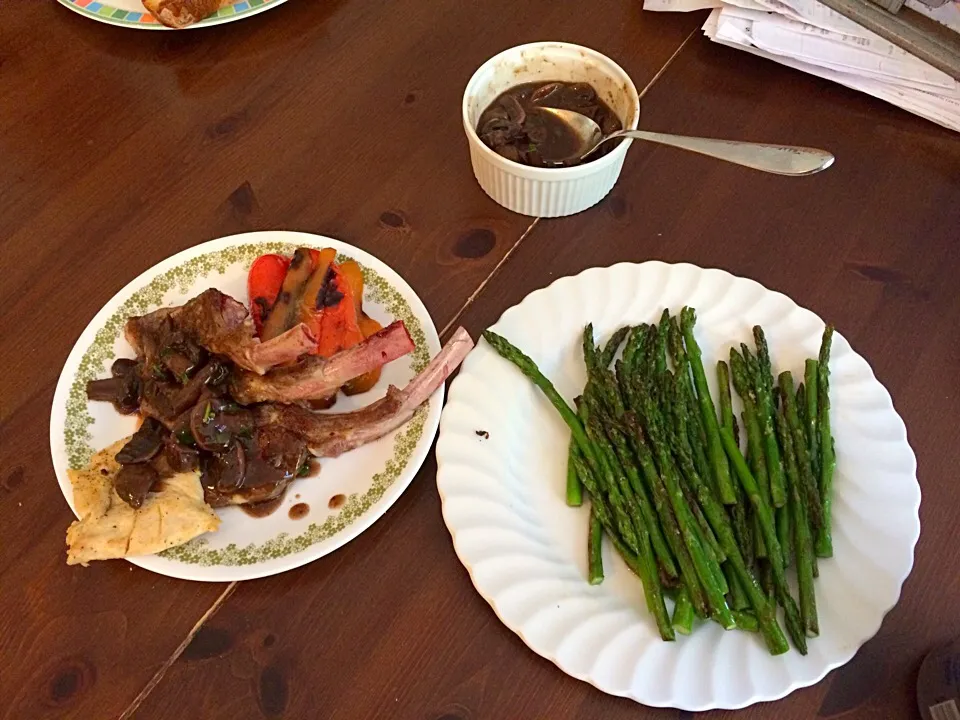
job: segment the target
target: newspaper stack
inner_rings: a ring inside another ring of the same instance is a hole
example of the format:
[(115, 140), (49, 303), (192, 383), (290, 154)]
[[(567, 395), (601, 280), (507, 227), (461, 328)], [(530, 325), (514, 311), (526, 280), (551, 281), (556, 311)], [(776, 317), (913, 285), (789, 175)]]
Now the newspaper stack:
[[(960, 133), (960, 82), (815, 0), (644, 0), (644, 8), (653, 11), (686, 11), (713, 9), (702, 29), (711, 40), (755, 54), (869, 94)], [(960, 32), (960, 4), (952, 2), (933, 10), (915, 0), (907, 0), (906, 5)]]

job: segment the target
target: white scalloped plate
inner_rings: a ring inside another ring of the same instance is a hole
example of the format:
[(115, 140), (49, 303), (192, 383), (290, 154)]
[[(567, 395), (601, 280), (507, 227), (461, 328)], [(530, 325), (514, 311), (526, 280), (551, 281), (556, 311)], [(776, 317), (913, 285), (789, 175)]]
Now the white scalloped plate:
[[(834, 502), (834, 559), (821, 561), (817, 590), (821, 636), (809, 641), (809, 655), (769, 656), (758, 635), (723, 631), (716, 623), (700, 623), (691, 636), (662, 643), (643, 603), (641, 585), (607, 543), (603, 552), (606, 581), (595, 587), (586, 582), (587, 508), (569, 509), (564, 502), (565, 472), (569, 432), (549, 403), (521, 373), (482, 342), (467, 359), (451, 388), (437, 444), (438, 478), (443, 514), (457, 553), (479, 591), (504, 623), (533, 649), (567, 673), (611, 694), (628, 697), (644, 704), (696, 711), (738, 708), (783, 697), (795, 689), (817, 683), (828, 671), (845, 663), (876, 632), (909, 573), (920, 528), (916, 461), (889, 395), (867, 364), (838, 333), (834, 339), (831, 366), (831, 392), (837, 459)], [(493, 329), (529, 354), (568, 400), (580, 392), (585, 381), (579, 342), (583, 326), (591, 321), (602, 340), (621, 325), (655, 321), (664, 307), (694, 306), (698, 312), (697, 334), (707, 361), (726, 355), (731, 345), (750, 340), (750, 327), (761, 323), (768, 337), (776, 370), (803, 374), (803, 359), (817, 355), (824, 322), (783, 295), (720, 270), (651, 262), (589, 270), (534, 292), (503, 315)]]

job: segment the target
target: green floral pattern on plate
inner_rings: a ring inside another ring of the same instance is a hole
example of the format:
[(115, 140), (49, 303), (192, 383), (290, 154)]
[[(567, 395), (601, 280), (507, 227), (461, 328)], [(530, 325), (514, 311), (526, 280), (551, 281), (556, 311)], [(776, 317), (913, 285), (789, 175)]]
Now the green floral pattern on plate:
[[(147, 313), (163, 305), (164, 296), (174, 288), (184, 295), (199, 278), (205, 278), (214, 272), (224, 274), (229, 266), (240, 262), (248, 267), (258, 256), (268, 253), (291, 254), (297, 246), (282, 242), (264, 242), (234, 246), (196, 257), (155, 277), (120, 305), (96, 334), (93, 341), (82, 357), (68, 394), (64, 435), (69, 467), (75, 469), (85, 467), (93, 453), (90, 426), (95, 422), (88, 409), (86, 394), (86, 382), (103, 375), (109, 362), (115, 358), (114, 344), (121, 335), (128, 317)], [(242, 547), (231, 544), (219, 550), (209, 549), (207, 539), (200, 538), (159, 553), (164, 558), (190, 564), (209, 566), (224, 565), (250, 565), (298, 552), (332, 537), (352, 524), (380, 499), (406, 467), (423, 434), (427, 409), (420, 408), (412, 420), (396, 435), (392, 456), (381, 471), (372, 475), (370, 488), (365, 492), (352, 494), (337, 513), (320, 524), (312, 523), (304, 533), (294, 536), (283, 533), (261, 544), (252, 544)], [(410, 363), (415, 374), (421, 372), (429, 362), (430, 354), (422, 324), (400, 292), (374, 270), (364, 266), (365, 300), (382, 306), (393, 318), (403, 321), (415, 344)], [(340, 253), (337, 261), (342, 262), (351, 258)]]

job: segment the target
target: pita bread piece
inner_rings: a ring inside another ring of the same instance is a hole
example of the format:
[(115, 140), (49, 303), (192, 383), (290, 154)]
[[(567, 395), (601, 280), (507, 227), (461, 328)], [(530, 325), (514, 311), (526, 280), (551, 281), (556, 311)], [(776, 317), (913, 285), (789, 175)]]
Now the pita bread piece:
[(81, 519), (72, 523), (67, 532), (68, 564), (87, 564), (91, 561), (155, 553), (186, 542), (200, 535), (218, 529), (220, 519), (205, 502), (198, 471), (181, 473), (165, 479), (159, 491), (148, 495), (140, 508), (135, 510), (118, 496), (114, 489), (114, 480), (121, 467), (114, 456), (127, 443), (128, 437), (94, 455), (86, 469), (68, 471), (74, 495), (74, 505)]

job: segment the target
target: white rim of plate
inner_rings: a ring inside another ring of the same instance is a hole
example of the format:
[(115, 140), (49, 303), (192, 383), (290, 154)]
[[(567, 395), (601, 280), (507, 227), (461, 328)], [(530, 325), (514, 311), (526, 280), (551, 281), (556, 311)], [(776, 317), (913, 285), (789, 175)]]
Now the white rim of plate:
[[(814, 673), (800, 679), (785, 678), (785, 682), (774, 691), (764, 692), (751, 691), (749, 696), (723, 702), (711, 701), (691, 703), (677, 697), (655, 698), (636, 692), (633, 687), (616, 687), (593, 671), (599, 663), (595, 660), (590, 671), (584, 672), (574, 670), (554, 652), (545, 649), (541, 642), (531, 636), (520, 622), (506, 616), (500, 601), (510, 588), (509, 581), (501, 587), (491, 589), (487, 583), (495, 585), (492, 581), (479, 578), (477, 564), (505, 557), (512, 561), (530, 558), (523, 554), (528, 550), (510, 543), (527, 543), (530, 533), (520, 533), (514, 528), (504, 534), (505, 540), (498, 545), (496, 538), (490, 534), (495, 521), (481, 519), (472, 527), (459, 528), (450, 507), (456, 493), (458, 477), (454, 473), (457, 465), (464, 467), (464, 458), (470, 460), (470, 452), (457, 452), (456, 442), (464, 440), (471, 441), (478, 447), (477, 438), (470, 438), (470, 427), (484, 420), (475, 413), (471, 414), (469, 402), (462, 402), (460, 395), (465, 394), (464, 401), (469, 401), (469, 389), (463, 389), (477, 366), (491, 359), (515, 373), (522, 383), (527, 383), (534, 395), (539, 395), (539, 390), (534, 389), (531, 383), (487, 345), (478, 341), (478, 346), (465, 361), (451, 387), (441, 424), (436, 453), (438, 467), (437, 483), (442, 505), (442, 513), (458, 557), (468, 572), (477, 591), (490, 605), (501, 622), (520, 637), (530, 649), (553, 663), (566, 674), (589, 683), (606, 693), (629, 698), (646, 705), (658, 707), (669, 707), (696, 712), (714, 709), (739, 709), (756, 703), (777, 700), (800, 688), (816, 684), (830, 671), (848, 662), (862, 645), (879, 631), (883, 619), (898, 601), (902, 587), (912, 568), (915, 548), (920, 533), (919, 512), (921, 497), (920, 488), (916, 478), (916, 458), (908, 442), (904, 423), (894, 408), (890, 394), (878, 380), (866, 360), (855, 352), (849, 344), (839, 333), (835, 333), (831, 367), (833, 374), (838, 354), (855, 365), (863, 380), (872, 385), (883, 412), (892, 414), (891, 423), (896, 429), (899, 450), (904, 451), (900, 459), (908, 458), (908, 467), (897, 474), (909, 476), (911, 483), (905, 490), (912, 501), (905, 506), (909, 513), (909, 527), (904, 529), (904, 543), (909, 542), (909, 553), (896, 577), (889, 578), (888, 588), (896, 590), (880, 607), (869, 608), (876, 616), (857, 641), (844, 648), (837, 657), (826, 663)], [(800, 306), (784, 294), (769, 289), (754, 280), (740, 277), (719, 269), (706, 269), (686, 263), (670, 264), (659, 261), (649, 261), (642, 263), (622, 263), (604, 268), (590, 268), (577, 275), (559, 278), (548, 286), (529, 293), (521, 302), (506, 310), (491, 330), (510, 336), (504, 329), (518, 317), (537, 309), (537, 317), (543, 317), (543, 310), (557, 305), (550, 299), (557, 295), (563, 298), (574, 296), (573, 288), (576, 283), (583, 283), (600, 295), (609, 295), (609, 274), (626, 273), (640, 273), (646, 270), (690, 275), (709, 275), (730, 285), (739, 284), (778, 303), (784, 316), (788, 311), (805, 314), (807, 321), (815, 321), (822, 332), (824, 322), (811, 311)], [(678, 635), (677, 643), (663, 643), (656, 634), (653, 622), (643, 605), (642, 596), (638, 594), (632, 601), (633, 612), (654, 630), (648, 635), (662, 646), (669, 646), (678, 653), (682, 653), (685, 642), (712, 626), (722, 635), (723, 631), (714, 623), (708, 623), (687, 637)], [(469, 478), (458, 478), (462, 483), (460, 500), (466, 499), (473, 502), (479, 516), (491, 517), (497, 510), (494, 502), (478, 493), (471, 493)], [(480, 528), (485, 544), (498, 549), (485, 558), (471, 543), (468, 551), (462, 537), (458, 539), (458, 533)], [(652, 309), (645, 319), (619, 318), (612, 327), (616, 327), (625, 323), (656, 322)], [(549, 333), (553, 327), (549, 322), (541, 321), (535, 330), (525, 326), (529, 330), (538, 334)], [(640, 584), (617, 556), (615, 562), (636, 586), (639, 594)], [(584, 572), (577, 566), (574, 571), (583, 588), (589, 588)], [(541, 398), (544, 415), (556, 415), (556, 411)], [(545, 604), (561, 603), (564, 599), (562, 590)], [(616, 554), (606, 546), (604, 555), (605, 563)], [(531, 623), (542, 612), (531, 611), (526, 622)], [(824, 640), (822, 635), (809, 641), (811, 647)], [(832, 379), (831, 396), (835, 394), (837, 381), (835, 375)], [(669, 283), (669, 277), (659, 284), (659, 290), (663, 291)], [(747, 317), (748, 326), (760, 322), (767, 328), (766, 323)], [(774, 663), (791, 656), (767, 657)], [(479, 458), (475, 456), (473, 468), (483, 466)], [(527, 352), (521, 339), (516, 343), (522, 351)], [(565, 463), (566, 449), (565, 443), (560, 451)], [(569, 432), (557, 417), (563, 429), (568, 440)], [(838, 476), (840, 472), (839, 464), (840, 445), (838, 441)], [(562, 578), (557, 581), (558, 586), (570, 578)], [(569, 341), (578, 344), (578, 334)], [(833, 435), (837, 436), (837, 425), (835, 420)], [(680, 307), (671, 305), (671, 311), (676, 312)], [(598, 332), (598, 341), (607, 339)], [(799, 656), (791, 644), (791, 653)], [(552, 478), (562, 485), (563, 479)], [(509, 395), (501, 389), (501, 397)], [(775, 355), (777, 347), (771, 343)], [(557, 646), (563, 650), (562, 640)], [(586, 515), (581, 519), (586, 526)], [(657, 314), (664, 308), (660, 305)], [(556, 491), (562, 495), (562, 488)], [(758, 645), (766, 651), (758, 640)]]
[[(321, 235), (295, 231), (272, 230), (238, 234), (204, 242), (181, 251), (149, 268), (129, 282), (102, 307), (84, 329), (68, 355), (58, 380), (51, 409), (50, 438), (51, 454), (58, 483), (66, 501), (75, 515), (64, 442), (65, 410), (71, 386), (78, 370), (79, 361), (91, 346), (98, 331), (125, 300), (158, 276), (192, 259), (238, 246), (273, 243), (303, 244), (315, 248), (332, 247), (378, 273), (389, 285), (399, 292), (421, 324), (431, 358), (440, 350), (440, 341), (433, 320), (419, 296), (399, 274), (372, 254), (348, 243)], [(422, 432), (403, 469), (380, 497), (362, 514), (335, 534), (304, 549), (262, 562), (238, 565), (205, 565), (171, 561), (156, 555), (129, 557), (124, 559), (137, 566), (167, 576), (191, 581), (226, 582), (267, 577), (300, 567), (335, 551), (355, 538), (371, 526), (391, 508), (411, 483), (428, 455), (439, 427), (445, 388), (442, 384), (429, 400)], [(64, 416), (60, 422), (53, 422), (57, 411)]]

